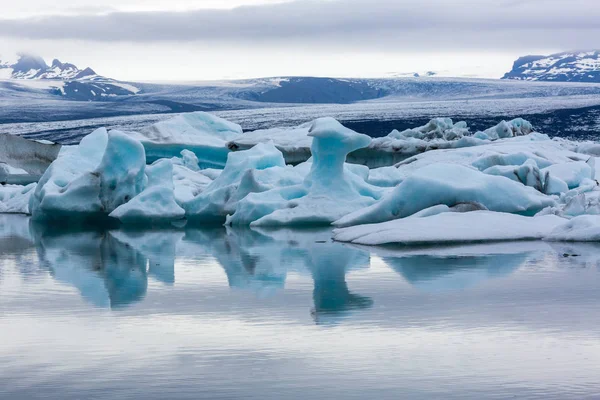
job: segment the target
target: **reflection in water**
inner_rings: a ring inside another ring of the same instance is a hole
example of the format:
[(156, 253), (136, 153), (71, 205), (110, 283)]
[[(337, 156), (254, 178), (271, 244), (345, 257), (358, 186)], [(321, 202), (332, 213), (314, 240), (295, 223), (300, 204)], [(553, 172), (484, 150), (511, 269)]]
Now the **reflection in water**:
[[(197, 260), (206, 255), (212, 256), (224, 269), (230, 288), (255, 291), (261, 298), (284, 288), (288, 273), (310, 274), (314, 281), (314, 307), (312, 314), (318, 323), (335, 322), (335, 315), (341, 316), (354, 309), (368, 308), (372, 303), (371, 299), (351, 293), (346, 282), (346, 274), (350, 271), (369, 268), (370, 258), (368, 251), (356, 249), (331, 241), (330, 229), (262, 231), (224, 228), (151, 231), (59, 229), (55, 226), (40, 225), (20, 216), (2, 226), (3, 233), (0, 237), (0, 250), (5, 256), (12, 251), (22, 255), (25, 249), (33, 247), (37, 253), (38, 263), (29, 263), (37, 270), (40, 266), (49, 271), (55, 280), (76, 288), (85, 300), (98, 307), (121, 308), (142, 300), (148, 289), (148, 276), (170, 286), (176, 282), (175, 263), (178, 257)], [(22, 267), (29, 264), (18, 262)]]
[(405, 250), (387, 250), (383, 252), (382, 257), (383, 261), (413, 286), (421, 290), (434, 292), (438, 291), (461, 290), (471, 287), (490, 279), (511, 275), (529, 260), (538, 256), (549, 249), (548, 245), (542, 242), (504, 242), (506, 243), (448, 246), (436, 248), (428, 247)]
[[(98, 307), (120, 308), (142, 300), (148, 289), (148, 277), (169, 286), (176, 283), (175, 265), (178, 258), (199, 260), (203, 257), (216, 260), (223, 268), (229, 285), (232, 289), (252, 290), (261, 298), (284, 288), (288, 273), (309, 274), (314, 282), (312, 315), (317, 323), (331, 323), (353, 310), (369, 308), (373, 303), (373, 299), (349, 291), (346, 277), (349, 272), (369, 268), (371, 251), (382, 257), (383, 261), (412, 285), (426, 291), (455, 290), (472, 286), (491, 278), (509, 275), (541, 251), (549, 249), (545, 243), (477, 245), (404, 250), (370, 249), (333, 242), (329, 229), (279, 230), (262, 230), (222, 228), (151, 231), (105, 230), (83, 231), (36, 225), (24, 217), (3, 216), (0, 237), (0, 250), (4, 255), (13, 254), (24, 259), (17, 261), (24, 275), (41, 264), (57, 281), (76, 287), (84, 299)], [(597, 248), (566, 249), (554, 244), (559, 254), (597, 254)], [(39, 261), (28, 259), (23, 255), (28, 247), (35, 248)], [(582, 256), (581, 261), (594, 262)]]
[(0, 327), (0, 399), (44, 398), (67, 400), (85, 398), (201, 399), (234, 398), (264, 399), (345, 398), (397, 399), (400, 392), (410, 399), (555, 398), (591, 398), (598, 393), (600, 335), (597, 328), (600, 275), (600, 245), (529, 242), (400, 249), (358, 247), (331, 242), (328, 230), (183, 229), (145, 232), (120, 230), (66, 231), (29, 225), (27, 217), (0, 218)]
[(77, 231), (60, 230), (32, 223), (31, 230), (38, 256), (42, 265), (48, 269), (56, 280), (71, 285), (79, 290), (83, 298), (97, 306), (102, 307), (120, 308), (144, 298), (147, 290), (147, 276), (146, 272), (147, 258), (132, 246), (118, 240), (106, 231), (83, 232)]

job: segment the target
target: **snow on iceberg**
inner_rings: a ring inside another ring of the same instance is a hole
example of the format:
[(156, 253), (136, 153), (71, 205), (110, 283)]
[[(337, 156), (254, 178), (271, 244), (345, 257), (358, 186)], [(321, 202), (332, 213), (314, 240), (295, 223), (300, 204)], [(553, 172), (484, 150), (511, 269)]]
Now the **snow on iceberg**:
[(368, 146), (371, 140), (368, 136), (357, 133), (343, 126), (333, 118), (322, 118), (315, 121), (310, 129), (310, 135), (313, 139), (311, 150), (313, 155), (311, 170), (301, 184), (282, 188), (277, 188), (259, 193), (251, 193), (239, 202), (234, 214), (227, 219), (227, 224), (238, 225), (267, 226), (329, 224), (344, 215), (371, 204), (381, 197), (381, 190), (367, 183), (358, 174), (349, 172), (345, 165), (346, 156), (354, 150)]
[(546, 207), (554, 206), (556, 201), (531, 188), (501, 176), (488, 175), (474, 169), (461, 165), (440, 163), (426, 166), (418, 170), (408, 177), (391, 192), (380, 201), (369, 207), (347, 215), (334, 223), (338, 227), (381, 222), (410, 216), (426, 208), (441, 204), (451, 207), (461, 203), (476, 203), (492, 211), (533, 215)]
[(184, 150), (192, 151), (197, 157), (201, 168), (223, 168), (227, 160), (227, 156), (230, 151), (227, 147), (227, 143), (242, 134), (242, 128), (238, 125), (208, 113), (202, 112), (196, 112), (180, 115), (171, 119), (159, 122), (138, 132), (129, 133), (142, 143), (146, 152), (147, 161), (151, 163), (161, 158), (169, 158), (178, 156)]
[(405, 218), (381, 223), (355, 226), (334, 230), (334, 240), (364, 245), (407, 244), (435, 244), (488, 241), (529, 240), (543, 238), (559, 225), (565, 222), (563, 218), (552, 215), (531, 217), (497, 212), (483, 211), (476, 211), (464, 213), (443, 213), (421, 218)]

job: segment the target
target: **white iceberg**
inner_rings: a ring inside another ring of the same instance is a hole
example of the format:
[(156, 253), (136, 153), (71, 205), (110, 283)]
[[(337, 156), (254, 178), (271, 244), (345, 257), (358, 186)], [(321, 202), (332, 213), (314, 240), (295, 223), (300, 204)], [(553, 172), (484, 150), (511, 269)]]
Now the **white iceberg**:
[(298, 164), (308, 160), (311, 156), (310, 148), (312, 143), (312, 139), (309, 135), (309, 131), (312, 125), (311, 121), (295, 127), (290, 127), (263, 129), (244, 133), (227, 144), (228, 148), (237, 151), (247, 150), (258, 144), (263, 143), (273, 142), (274, 146), (282, 153), (285, 159), (287, 164)]
[(227, 143), (242, 134), (242, 128), (236, 124), (205, 112), (196, 112), (180, 115), (171, 119), (159, 122), (145, 129), (129, 133), (142, 143), (145, 149), (148, 163), (153, 162), (161, 158), (169, 158), (178, 156), (184, 149), (192, 152), (198, 157), (200, 168), (223, 168), (227, 160), (227, 156), (230, 151), (227, 147)]
[(33, 183), (26, 186), (14, 185), (0, 185), (0, 214), (29, 214), (29, 204), (30, 198), (34, 191), (37, 184)]
[(600, 215), (580, 215), (558, 226), (547, 235), (544, 238), (550, 241), (562, 241), (585, 242), (600, 241)]
[(476, 211), (464, 213), (443, 213), (420, 218), (414, 217), (395, 220), (382, 223), (355, 226), (334, 230), (334, 240), (364, 245), (407, 244), (441, 244), (448, 243), (494, 241), (525, 240), (540, 239), (545, 237), (556, 227), (565, 222), (563, 218), (553, 215), (530, 217), (497, 212), (483, 211)]
[(6, 134), (0, 134), (0, 163), (4, 163), (38, 177), (41, 176), (51, 163), (56, 159), (61, 148), (61, 145), (48, 142), (30, 140), (17, 136)]
[(581, 161), (565, 163), (554, 164), (547, 167), (542, 170), (542, 173), (548, 173), (552, 176), (559, 179), (564, 182), (565, 182), (569, 189), (575, 188), (581, 185), (584, 180), (588, 180), (595, 179), (595, 163), (594, 158), (591, 158), (591, 162), (589, 163)]

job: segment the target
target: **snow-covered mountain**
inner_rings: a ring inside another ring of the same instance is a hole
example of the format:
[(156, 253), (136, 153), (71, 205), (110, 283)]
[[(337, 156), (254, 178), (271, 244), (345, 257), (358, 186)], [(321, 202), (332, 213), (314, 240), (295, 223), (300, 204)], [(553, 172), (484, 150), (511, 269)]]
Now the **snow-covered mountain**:
[(0, 68), (5, 69), (4, 74), (6, 77), (10, 73), (9, 78), (14, 79), (50, 79), (65, 80), (87, 78), (97, 75), (95, 71), (90, 68), (80, 69), (72, 63), (63, 63), (55, 58), (50, 66), (46, 63), (44, 59), (38, 56), (29, 54), (20, 54), (18, 60), (14, 63), (0, 61)]
[(527, 55), (516, 60), (511, 71), (505, 74), (502, 79), (509, 79), (533, 81), (583, 82), (593, 82), (600, 83), (600, 50), (592, 51), (570, 52), (557, 53), (547, 56)]
[(2, 61), (0, 58), (0, 79), (4, 79), (19, 87), (24, 87), (29, 89), (49, 91), (53, 94), (73, 100), (107, 100), (112, 97), (133, 95), (139, 93), (140, 89), (133, 85), (101, 76), (89, 67), (82, 69), (71, 63), (64, 63), (55, 58), (49, 66), (42, 57), (29, 54), (19, 54), (17, 62)]

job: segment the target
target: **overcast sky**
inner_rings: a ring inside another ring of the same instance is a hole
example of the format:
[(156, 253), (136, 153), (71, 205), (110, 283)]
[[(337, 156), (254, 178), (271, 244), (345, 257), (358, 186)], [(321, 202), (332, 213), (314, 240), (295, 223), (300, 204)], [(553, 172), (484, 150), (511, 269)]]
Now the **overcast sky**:
[(12, 1), (3, 5), (0, 17), (0, 55), (6, 58), (19, 51), (34, 52), (49, 60), (55, 58), (94, 68), (103, 75), (126, 80), (202, 80), (287, 75), (308, 75), (346, 77), (363, 76), (369, 77), (411, 72), (437, 71), (444, 75), (498, 77), (508, 70), (516, 57), (527, 54), (544, 54), (557, 51), (598, 47), (600, 8), (597, 0), (236, 0), (68, 0), (50, 2), (43, 0), (29, 0), (25, 2)]

